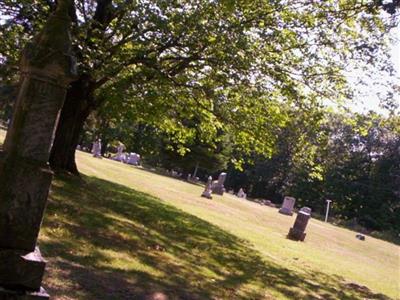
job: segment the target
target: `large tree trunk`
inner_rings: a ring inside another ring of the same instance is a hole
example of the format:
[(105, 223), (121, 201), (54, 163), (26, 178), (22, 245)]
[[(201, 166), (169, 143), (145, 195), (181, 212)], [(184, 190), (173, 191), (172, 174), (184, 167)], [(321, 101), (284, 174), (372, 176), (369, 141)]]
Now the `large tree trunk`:
[[(53, 170), (66, 171), (70, 172), (74, 174), (79, 174), (75, 161), (75, 151), (78, 144), (81, 133), (86, 120), (90, 113), (96, 109), (102, 102), (95, 103), (93, 95), (94, 89), (99, 87), (99, 84), (92, 80), (91, 76), (83, 74), (77, 81), (73, 82), (68, 90), (64, 105), (61, 112), (59, 121), (55, 136), (50, 158), (50, 164)], [(95, 21), (89, 29), (89, 36), (96, 36), (94, 30), (105, 32), (106, 28), (113, 18), (112, 9), (112, 0), (97, 0), (97, 4), (95, 13), (92, 19)], [(75, 10), (71, 15), (76, 20)], [(101, 80), (103, 85), (107, 80)]]
[(82, 76), (79, 80), (73, 82), (67, 92), (66, 100), (62, 109), (51, 152), (50, 160), (50, 164), (53, 170), (70, 172), (77, 175), (79, 174), (75, 160), (75, 154), (76, 148), (79, 142), (79, 138), (84, 126), (86, 120), (89, 115), (95, 108), (92, 99), (92, 91), (90, 78)]

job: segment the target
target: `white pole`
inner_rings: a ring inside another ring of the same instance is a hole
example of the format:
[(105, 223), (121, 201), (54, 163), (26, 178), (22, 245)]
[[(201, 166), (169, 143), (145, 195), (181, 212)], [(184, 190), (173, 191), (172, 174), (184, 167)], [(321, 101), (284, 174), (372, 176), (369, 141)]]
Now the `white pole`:
[(332, 201), (333, 200), (326, 200), (327, 204), (326, 212), (325, 221), (326, 223), (328, 220), (328, 216), (329, 212), (330, 204)]

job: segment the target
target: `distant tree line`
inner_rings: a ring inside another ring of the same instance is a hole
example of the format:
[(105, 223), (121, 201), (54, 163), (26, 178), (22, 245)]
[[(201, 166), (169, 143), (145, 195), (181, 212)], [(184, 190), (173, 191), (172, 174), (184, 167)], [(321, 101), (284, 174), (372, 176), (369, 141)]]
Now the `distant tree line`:
[[(317, 212), (324, 213), (326, 199), (334, 200), (332, 213), (337, 217), (374, 230), (391, 230), (398, 233), (400, 229), (400, 117), (393, 115), (385, 118), (372, 112), (366, 115), (356, 114), (347, 115), (330, 113), (315, 132), (308, 136), (296, 136), (293, 131), (288, 128), (283, 129), (278, 142), (276, 152), (271, 158), (266, 159), (257, 155), (252, 157), (253, 163), (245, 165), (242, 172), (230, 166), (228, 170), (229, 175), (226, 186), (236, 189), (243, 187), (250, 197), (270, 199), (279, 204), (285, 195), (296, 197), (298, 206), (308, 206)], [(298, 151), (297, 142), (306, 144), (305, 148)]]
[[(249, 153), (235, 147), (230, 138), (229, 132), (220, 131), (218, 143), (212, 144), (202, 141), (196, 129), (196, 120), (186, 120), (186, 126), (193, 130), (193, 136), (182, 144), (178, 142), (180, 132), (171, 133), (157, 127), (126, 119), (121, 114), (115, 119), (105, 112), (96, 116), (85, 126), (86, 142), (90, 144), (95, 135), (101, 137), (105, 144), (112, 145), (121, 140), (129, 151), (140, 153), (149, 166), (180, 171), (184, 177), (195, 172), (204, 182), (209, 174), (216, 176), (222, 171), (228, 171), (226, 186), (227, 190), (233, 189), (236, 193), (242, 187), (250, 198), (268, 199), (277, 204), (281, 203), (284, 196), (289, 195), (297, 198), (297, 206), (308, 206), (318, 213), (324, 213), (327, 198), (333, 200), (332, 215), (347, 222), (361, 225), (371, 230), (400, 231), (400, 115), (393, 113), (385, 116), (372, 112), (365, 114), (345, 112), (329, 112), (324, 108), (301, 112), (282, 105), (281, 113), (286, 119), (285, 124), (277, 129), (275, 133), (278, 137), (271, 154), (261, 155), (255, 152)], [(237, 165), (236, 157), (242, 157), (244, 163)], [(180, 152), (180, 146), (186, 150)]]

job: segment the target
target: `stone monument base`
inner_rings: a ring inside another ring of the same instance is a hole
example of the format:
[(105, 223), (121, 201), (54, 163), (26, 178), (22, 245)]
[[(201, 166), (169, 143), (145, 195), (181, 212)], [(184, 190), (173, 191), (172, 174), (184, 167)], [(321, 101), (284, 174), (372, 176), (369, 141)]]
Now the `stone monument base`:
[(218, 190), (214, 189), (213, 192), (214, 194), (221, 195), (221, 197), (224, 193), (224, 191), (222, 190)]
[(283, 206), (280, 210), (279, 208), (279, 213), (286, 215), (292, 216), (293, 214), (294, 213), (290, 210), (284, 207)]
[(220, 186), (220, 185), (213, 184), (212, 188), (212, 192), (213, 194), (222, 195), (224, 194), (225, 190), (224, 186)]
[(33, 252), (17, 250), (4, 249), (0, 249), (0, 286), (13, 290), (20, 290), (39, 291), (40, 289), (46, 263), (42, 257), (38, 247), (37, 246)]
[(290, 228), (288, 235), (288, 238), (292, 240), (300, 241), (304, 241), (305, 237), (306, 237), (306, 233), (305, 233), (300, 230), (295, 229), (297, 228)]
[(50, 298), (46, 291), (41, 287), (39, 291), (37, 292), (31, 292), (17, 291), (5, 289), (0, 287), (0, 300), (49, 300)]
[(202, 197), (209, 199), (212, 199), (212, 196), (210, 192), (203, 192), (201, 196)]

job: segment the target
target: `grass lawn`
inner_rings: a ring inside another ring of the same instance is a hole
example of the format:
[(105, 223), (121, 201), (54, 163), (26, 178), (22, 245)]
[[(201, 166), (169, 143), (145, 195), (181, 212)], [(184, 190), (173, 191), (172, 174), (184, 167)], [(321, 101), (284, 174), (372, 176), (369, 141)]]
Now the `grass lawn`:
[[(305, 243), (289, 241), (284, 237), (295, 218), (278, 214), (276, 209), (262, 206), (230, 195), (216, 196), (211, 201), (200, 197), (201, 187), (113, 161), (96, 159), (85, 153), (77, 152), (79, 167), (84, 175), (83, 180), (61, 177), (55, 180), (48, 209), (41, 236), (40, 244), (45, 255), (49, 260), (46, 285), (55, 297), (61, 299), (139, 299), (153, 293), (164, 293), (172, 299), (269, 299), (276, 298), (299, 299), (351, 299), (374, 298), (373, 293), (381, 293), (394, 298), (399, 297), (399, 246), (369, 237), (363, 242), (356, 239), (354, 232), (313, 220), (309, 225)], [(366, 285), (371, 291), (360, 286)]]
[(170, 299), (385, 299), (384, 295), (400, 300), (400, 247), (368, 236), (364, 242), (355, 238), (356, 233), (315, 220), (310, 220), (305, 243), (289, 241), (285, 237), (295, 218), (279, 214), (276, 209), (259, 205), (230, 195), (216, 196), (211, 201), (200, 197), (202, 187), (109, 160), (92, 158), (89, 154), (77, 152), (79, 170), (83, 173), (82, 179), (65, 176), (57, 176), (53, 184), (39, 243), (42, 251), (48, 262), (44, 285), (55, 299), (154, 299), (164, 294)]
[(7, 132), (1, 129), (0, 130), (0, 143), (2, 143), (5, 138), (6, 133)]

